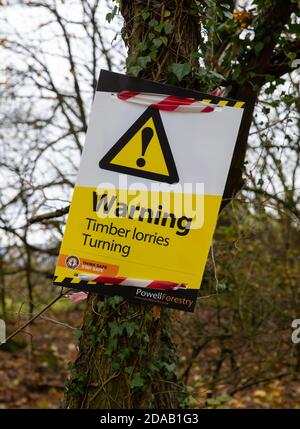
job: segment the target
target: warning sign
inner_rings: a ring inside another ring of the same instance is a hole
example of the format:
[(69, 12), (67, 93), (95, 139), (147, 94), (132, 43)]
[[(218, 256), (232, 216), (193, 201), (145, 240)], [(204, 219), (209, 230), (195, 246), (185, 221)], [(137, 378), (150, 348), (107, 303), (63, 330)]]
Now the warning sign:
[(54, 285), (107, 295), (119, 295), (136, 302), (154, 304), (193, 312), (218, 214), (225, 184), (244, 109), (244, 103), (197, 92), (105, 71), (101, 71), (81, 163), (55, 273)]
[(117, 172), (173, 184), (179, 181), (178, 175), (167, 136), (164, 129), (159, 110), (149, 107), (136, 121), (103, 158), (98, 164), (101, 168)]

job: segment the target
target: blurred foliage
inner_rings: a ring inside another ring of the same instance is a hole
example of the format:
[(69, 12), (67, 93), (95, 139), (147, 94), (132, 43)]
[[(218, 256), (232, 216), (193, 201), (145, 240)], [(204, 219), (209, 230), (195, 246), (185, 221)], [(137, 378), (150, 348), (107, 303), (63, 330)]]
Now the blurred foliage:
[[(195, 313), (191, 315), (180, 314), (176, 321), (175, 334), (181, 348), (190, 352), (182, 357), (182, 368), (186, 381), (195, 386), (194, 399), (198, 399), (197, 406), (218, 406), (218, 398), (225, 394), (232, 398), (232, 406), (238, 405), (233, 401), (237, 396), (242, 405), (268, 407), (274, 406), (267, 396), (256, 392), (256, 398), (262, 398), (259, 404), (251, 399), (250, 393), (275, 381), (281, 384), (281, 391), (282, 406), (298, 407), (297, 400), (300, 364), (300, 347), (291, 343), (291, 321), (299, 315), (300, 292), (299, 288), (300, 270), (299, 253), (300, 233), (295, 224), (291, 223), (287, 212), (279, 216), (269, 212), (262, 207), (255, 209), (242, 201), (235, 201), (222, 212), (214, 240), (214, 259), (209, 258), (203, 284), (202, 294), (211, 297), (199, 299)], [(225, 291), (216, 293), (218, 283), (226, 286)]]

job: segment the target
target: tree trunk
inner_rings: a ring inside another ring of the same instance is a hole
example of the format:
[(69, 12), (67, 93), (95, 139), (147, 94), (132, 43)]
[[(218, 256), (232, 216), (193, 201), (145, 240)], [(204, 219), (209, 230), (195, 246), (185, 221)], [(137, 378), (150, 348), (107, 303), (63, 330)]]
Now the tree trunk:
[[(66, 408), (181, 408), (186, 406), (187, 393), (177, 373), (177, 357), (170, 331), (170, 310), (143, 305), (129, 303), (118, 297), (106, 298), (90, 295), (85, 313), (79, 344), (79, 354), (75, 364), (70, 366), (72, 377), (66, 387), (65, 404)], [(147, 24), (154, 18), (162, 24), (166, 18), (174, 27), (166, 43), (159, 47), (156, 58), (138, 76), (159, 81), (168, 81), (168, 66), (173, 63), (187, 63), (192, 65), (195, 61), (190, 53), (198, 51), (200, 41), (199, 16), (190, 14), (193, 0), (146, 1), (132, 1), (121, 1), (120, 8), (124, 18), (123, 36), (128, 46), (129, 59), (142, 55), (139, 50), (139, 44), (147, 39), (152, 28)], [(149, 15), (145, 20), (142, 15), (146, 10)]]

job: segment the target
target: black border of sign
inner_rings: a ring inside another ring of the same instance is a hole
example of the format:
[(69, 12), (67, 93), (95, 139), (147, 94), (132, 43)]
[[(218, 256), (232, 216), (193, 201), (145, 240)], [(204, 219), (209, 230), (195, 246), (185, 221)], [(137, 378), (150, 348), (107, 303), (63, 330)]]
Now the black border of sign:
[[(237, 100), (227, 99), (229, 98), (219, 97), (203, 93), (197, 91), (139, 78), (128, 76), (105, 70), (101, 70), (97, 88), (98, 92), (110, 92), (115, 93), (123, 91), (130, 91), (152, 93), (156, 93), (168, 95), (174, 95), (180, 97), (191, 97), (197, 100), (201, 100), (209, 97), (213, 103), (217, 104), (219, 101), (224, 100), (228, 101), (227, 106), (234, 106)], [(110, 296), (119, 295), (130, 301), (139, 302), (144, 304), (157, 305), (164, 305), (160, 300), (137, 300), (135, 296), (136, 287), (130, 286), (108, 286), (100, 283), (96, 285), (86, 284), (89, 282), (81, 283), (72, 283), (72, 278), (66, 278), (62, 281), (57, 281), (54, 277), (54, 286), (67, 287), (77, 290), (87, 291), (106, 296)], [(167, 307), (190, 312), (194, 311), (195, 306), (199, 289), (181, 289), (183, 290), (170, 291), (166, 293), (169, 295), (188, 298), (192, 300), (192, 306), (188, 309), (186, 305), (170, 302)], [(243, 115), (236, 142), (231, 164), (230, 169), (233, 167), (233, 161), (240, 139), (242, 139), (243, 133), (247, 126), (246, 115), (250, 115), (252, 111), (251, 103), (246, 103), (243, 109)], [(242, 99), (238, 101), (246, 101)]]
[[(99, 166), (100, 168), (120, 173), (127, 174), (157, 181), (165, 182), (170, 184), (177, 183), (179, 180), (178, 174), (172, 153), (159, 111), (156, 109), (149, 107), (144, 112), (122, 136), (117, 142), (106, 154), (99, 162)], [(124, 148), (132, 137), (136, 134), (149, 118), (152, 118), (157, 132), (159, 141), (165, 160), (169, 174), (168, 176), (156, 173), (141, 170), (115, 164), (111, 164), (112, 159)]]
[[(189, 97), (194, 98), (197, 100), (201, 100), (209, 98), (211, 102), (216, 104), (222, 100), (228, 101), (227, 107), (234, 106), (237, 100), (223, 97), (219, 97), (209, 94), (186, 88), (183, 88), (164, 83), (156, 82), (141, 78), (133, 77), (105, 70), (100, 70), (100, 76), (97, 87), (97, 91), (102, 92), (110, 92), (117, 93), (123, 91), (127, 91), (142, 92), (156, 94), (174, 95), (180, 97)], [(240, 99), (239, 99), (239, 101), (245, 101)]]

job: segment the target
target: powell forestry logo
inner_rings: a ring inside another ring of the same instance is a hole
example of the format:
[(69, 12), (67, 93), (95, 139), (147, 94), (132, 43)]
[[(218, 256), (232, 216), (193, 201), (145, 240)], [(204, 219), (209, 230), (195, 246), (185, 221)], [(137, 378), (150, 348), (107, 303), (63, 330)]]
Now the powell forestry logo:
[(141, 298), (148, 299), (154, 301), (156, 300), (168, 303), (173, 303), (186, 306), (189, 308), (193, 305), (193, 300), (182, 297), (173, 296), (159, 291), (154, 291), (146, 290), (138, 288), (136, 291), (136, 296), (137, 298)]

